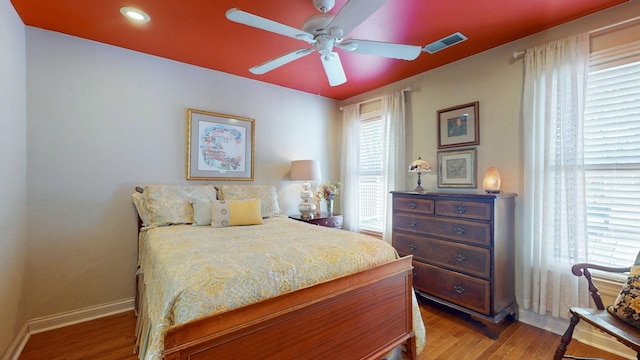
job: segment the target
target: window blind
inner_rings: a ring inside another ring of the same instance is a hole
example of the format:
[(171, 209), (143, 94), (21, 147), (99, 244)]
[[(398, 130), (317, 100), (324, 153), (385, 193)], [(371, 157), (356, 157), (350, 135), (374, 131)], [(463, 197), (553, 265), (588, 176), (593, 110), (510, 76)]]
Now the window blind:
[(618, 266), (628, 266), (633, 263), (640, 248), (640, 41), (591, 54), (585, 108), (584, 131), (584, 148), (588, 243), (588, 261)]
[(361, 118), (359, 125), (360, 127), (359, 132), (360, 136), (359, 147), (359, 210), (360, 228), (369, 231), (381, 232), (383, 227), (383, 138), (383, 123), (379, 111), (367, 114)]

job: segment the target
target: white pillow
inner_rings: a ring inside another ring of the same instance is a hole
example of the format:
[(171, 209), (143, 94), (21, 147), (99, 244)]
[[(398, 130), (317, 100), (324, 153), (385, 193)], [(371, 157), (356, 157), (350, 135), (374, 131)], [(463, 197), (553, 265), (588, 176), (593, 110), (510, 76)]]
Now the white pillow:
[(194, 213), (193, 218), (193, 226), (207, 226), (211, 225), (212, 213), (212, 205), (210, 200), (192, 199), (191, 202), (193, 209)]

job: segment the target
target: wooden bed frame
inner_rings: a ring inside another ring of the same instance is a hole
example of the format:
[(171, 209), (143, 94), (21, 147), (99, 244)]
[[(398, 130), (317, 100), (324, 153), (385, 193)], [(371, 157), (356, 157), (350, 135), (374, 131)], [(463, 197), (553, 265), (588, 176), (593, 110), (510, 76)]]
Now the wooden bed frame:
[[(165, 336), (164, 360), (239, 359), (379, 359), (399, 345), (406, 344), (405, 352), (409, 359), (417, 359), (415, 335), (413, 331), (412, 304), (412, 256), (407, 256), (389, 263), (272, 298), (227, 312), (198, 319), (173, 327)], [(143, 223), (138, 217), (139, 231)]]
[(166, 334), (164, 355), (166, 360), (189, 359), (330, 359), (379, 359), (398, 345), (406, 342), (409, 359), (416, 359), (416, 342), (412, 326), (412, 275), (411, 255), (392, 262), (350, 275), (269, 299), (224, 313), (195, 320), (173, 328)]

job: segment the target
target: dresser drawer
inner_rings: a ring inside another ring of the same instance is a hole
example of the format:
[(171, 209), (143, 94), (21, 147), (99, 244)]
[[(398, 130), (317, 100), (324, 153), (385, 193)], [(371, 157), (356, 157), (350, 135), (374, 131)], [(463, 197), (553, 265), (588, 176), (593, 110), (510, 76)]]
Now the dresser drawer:
[(491, 246), (491, 224), (483, 222), (453, 219), (431, 216), (424, 216), (407, 213), (394, 213), (393, 218), (393, 229), (428, 235), (475, 244), (486, 246)]
[(490, 285), (489, 281), (484, 280), (425, 264), (413, 261), (414, 275), (413, 284), (415, 288), (431, 295), (456, 304), (483, 314), (490, 315)]
[(311, 219), (307, 222), (318, 225), (325, 227), (336, 228), (342, 229), (343, 217), (342, 215), (335, 215), (337, 216), (325, 217), (327, 218)]
[(492, 219), (493, 207), (491, 203), (467, 201), (447, 200), (436, 200), (435, 211), (436, 215), (448, 216), (471, 219), (486, 220), (488, 221)]
[(415, 260), (419, 261), (423, 261), (440, 266), (446, 267), (453, 270), (489, 279), (490, 275), (491, 254), (489, 249), (477, 247), (456, 243), (438, 240), (430, 238), (401, 233), (393, 233), (393, 243), (396, 249), (401, 256), (413, 254)]
[(394, 211), (405, 211), (424, 214), (434, 214), (434, 200), (416, 197), (406, 197), (394, 196), (393, 201), (393, 207)]

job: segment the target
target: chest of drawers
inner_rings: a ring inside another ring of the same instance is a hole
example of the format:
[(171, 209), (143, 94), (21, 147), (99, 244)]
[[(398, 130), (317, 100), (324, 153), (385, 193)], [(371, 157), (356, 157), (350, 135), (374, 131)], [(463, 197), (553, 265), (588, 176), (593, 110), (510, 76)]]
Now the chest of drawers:
[(464, 312), (485, 325), (487, 336), (498, 338), (501, 322), (508, 317), (517, 320), (517, 307), (515, 299), (514, 238), (514, 194), (468, 194), (393, 192), (393, 245), (401, 256), (413, 254), (414, 275), (413, 284), (416, 291), (425, 298)]

